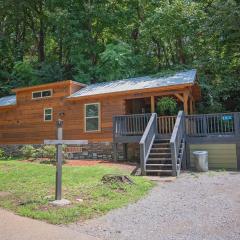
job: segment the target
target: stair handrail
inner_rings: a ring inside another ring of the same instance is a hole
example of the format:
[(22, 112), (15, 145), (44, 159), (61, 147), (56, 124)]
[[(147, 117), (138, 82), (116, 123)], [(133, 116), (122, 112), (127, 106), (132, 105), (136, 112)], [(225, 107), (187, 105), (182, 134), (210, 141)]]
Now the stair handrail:
[[(171, 137), (170, 142), (171, 153), (172, 159), (172, 171), (174, 176), (178, 176), (180, 172), (180, 167), (182, 166), (178, 166), (178, 157), (180, 148), (182, 143), (185, 144), (182, 142), (185, 138), (185, 123), (184, 118), (185, 116), (183, 111), (179, 111)], [(183, 159), (180, 159), (180, 165), (182, 160)], [(183, 157), (183, 154), (182, 155)]]
[(151, 117), (147, 125), (140, 141), (140, 159), (141, 171), (142, 175), (145, 175), (146, 171), (146, 162), (150, 152), (152, 146), (155, 139), (155, 137), (157, 133), (157, 115), (156, 113), (152, 113)]

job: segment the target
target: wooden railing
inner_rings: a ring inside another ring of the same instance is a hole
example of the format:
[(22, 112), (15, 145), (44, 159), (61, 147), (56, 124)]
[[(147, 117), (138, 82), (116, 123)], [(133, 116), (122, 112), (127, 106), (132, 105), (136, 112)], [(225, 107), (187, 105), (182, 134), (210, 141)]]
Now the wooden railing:
[(141, 169), (142, 175), (145, 175), (146, 169), (146, 162), (148, 157), (157, 132), (157, 114), (153, 112), (149, 121), (142, 137), (140, 141), (140, 159)]
[(161, 116), (157, 118), (158, 128), (158, 133), (163, 135), (167, 135), (169, 134), (171, 135), (174, 128), (174, 127), (176, 120), (177, 116)]
[(185, 116), (182, 110), (178, 114), (174, 128), (171, 137), (170, 142), (172, 161), (172, 165), (173, 175), (175, 176), (179, 175), (181, 166), (182, 159), (184, 155), (185, 135)]
[(199, 137), (214, 136), (219, 135), (217, 136), (230, 135), (237, 135), (239, 134), (240, 124), (240, 113), (217, 113), (215, 114), (210, 114), (190, 115), (186, 116), (186, 132), (189, 137)]
[(113, 130), (114, 136), (127, 136), (142, 135), (144, 132), (149, 121), (151, 117), (151, 114), (136, 114), (132, 115), (128, 115), (116, 116), (113, 118)]

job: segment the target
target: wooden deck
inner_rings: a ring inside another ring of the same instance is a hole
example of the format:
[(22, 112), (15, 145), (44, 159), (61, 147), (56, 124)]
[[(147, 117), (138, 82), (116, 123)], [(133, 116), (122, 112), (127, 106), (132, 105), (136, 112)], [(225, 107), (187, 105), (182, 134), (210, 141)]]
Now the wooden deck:
[(125, 147), (127, 143), (140, 143), (140, 151), (142, 170), (144, 172), (147, 159), (155, 139), (170, 139), (171, 151), (171, 156), (173, 164), (173, 171), (175, 176), (178, 171), (178, 168), (189, 166), (189, 160), (190, 156), (189, 149), (189, 144), (209, 144), (224, 143), (228, 144), (233, 143), (237, 145), (237, 165), (240, 170), (240, 112), (230, 113), (202, 114), (194, 115), (186, 115), (182, 112), (179, 112), (178, 116), (163, 116), (157, 117), (157, 113), (147, 114), (125, 115), (113, 117), (113, 138), (115, 146), (115, 152), (117, 152), (117, 143), (123, 143)]

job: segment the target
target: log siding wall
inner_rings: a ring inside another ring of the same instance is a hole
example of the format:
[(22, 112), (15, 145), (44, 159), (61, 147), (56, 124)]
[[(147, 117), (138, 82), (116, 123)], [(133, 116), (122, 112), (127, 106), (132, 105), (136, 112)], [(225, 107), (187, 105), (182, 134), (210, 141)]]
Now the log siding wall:
[[(42, 144), (44, 139), (55, 139), (55, 123), (58, 118), (64, 119), (64, 125), (63, 138), (72, 140), (79, 139), (85, 139), (94, 142), (112, 142), (112, 123), (113, 116), (122, 115), (126, 114), (126, 99), (131, 99), (144, 98), (154, 96), (164, 96), (169, 95), (174, 96), (175, 93), (182, 93), (186, 91), (191, 91), (191, 86), (174, 86), (158, 89), (148, 89), (141, 91), (133, 91), (114, 94), (99, 95), (75, 99), (66, 98), (79, 89), (84, 85), (74, 84), (70, 81), (66, 81), (62, 83), (60, 82), (53, 84), (47, 84), (44, 86), (37, 86), (33, 88), (27, 88), (18, 90), (15, 90), (17, 98), (17, 106), (0, 107), (0, 144)], [(100, 121), (101, 122), (100, 131), (96, 132), (84, 132), (84, 105), (89, 103), (99, 102), (101, 106)], [(52, 89), (53, 93), (52, 97), (49, 97), (41, 99), (32, 99), (32, 91), (39, 91), (47, 89)], [(53, 121), (45, 122), (43, 118), (44, 114), (44, 108), (53, 108)]]

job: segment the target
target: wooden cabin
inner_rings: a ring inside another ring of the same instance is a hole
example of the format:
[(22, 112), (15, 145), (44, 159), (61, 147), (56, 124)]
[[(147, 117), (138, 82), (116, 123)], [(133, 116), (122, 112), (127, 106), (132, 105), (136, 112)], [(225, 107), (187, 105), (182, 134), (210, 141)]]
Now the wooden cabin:
[(187, 113), (193, 113), (195, 101), (199, 98), (199, 88), (196, 81), (196, 70), (190, 70), (167, 77), (144, 77), (87, 85), (72, 81), (64, 81), (28, 87), (13, 89), (13, 92), (17, 95), (0, 98), (0, 144), (39, 144), (43, 143), (44, 139), (55, 139), (55, 123), (58, 118), (64, 119), (64, 139), (84, 139), (95, 142), (113, 142), (113, 117), (120, 115), (128, 115), (155, 112), (156, 103), (158, 98), (164, 96), (170, 96), (176, 98), (181, 108)]
[[(200, 90), (197, 80), (197, 73), (194, 69), (176, 73), (165, 77), (153, 76), (140, 77), (87, 85), (69, 80), (29, 87), (13, 89), (14, 95), (0, 98), (0, 145), (21, 144), (43, 144), (44, 139), (56, 139), (56, 122), (60, 117), (64, 122), (63, 129), (63, 138), (71, 140), (89, 140), (86, 152), (82, 150), (80, 157), (89, 158), (118, 158), (119, 146), (123, 146), (122, 153), (126, 159), (128, 144), (137, 143), (140, 147), (140, 155), (143, 174), (148, 171), (159, 172), (154, 165), (158, 164), (162, 173), (168, 171), (174, 165), (172, 172), (176, 175), (184, 155), (182, 154), (179, 161), (179, 153), (185, 144), (186, 139), (184, 130), (186, 126), (192, 126), (187, 131), (195, 131), (199, 135), (199, 122), (191, 120), (185, 125), (185, 116), (194, 114), (195, 108), (195, 102), (200, 99)], [(157, 100), (164, 96), (168, 96), (176, 99), (180, 112), (178, 116), (157, 117), (156, 110)], [(147, 170), (147, 160), (153, 154), (160, 159), (156, 164), (149, 161)], [(159, 150), (164, 156), (165, 162), (161, 163)], [(174, 158), (175, 164), (165, 159)], [(159, 146), (167, 146), (160, 150)], [(100, 148), (98, 143), (104, 143)], [(169, 142), (172, 138), (174, 143)], [(88, 154), (95, 151), (93, 155)]]

